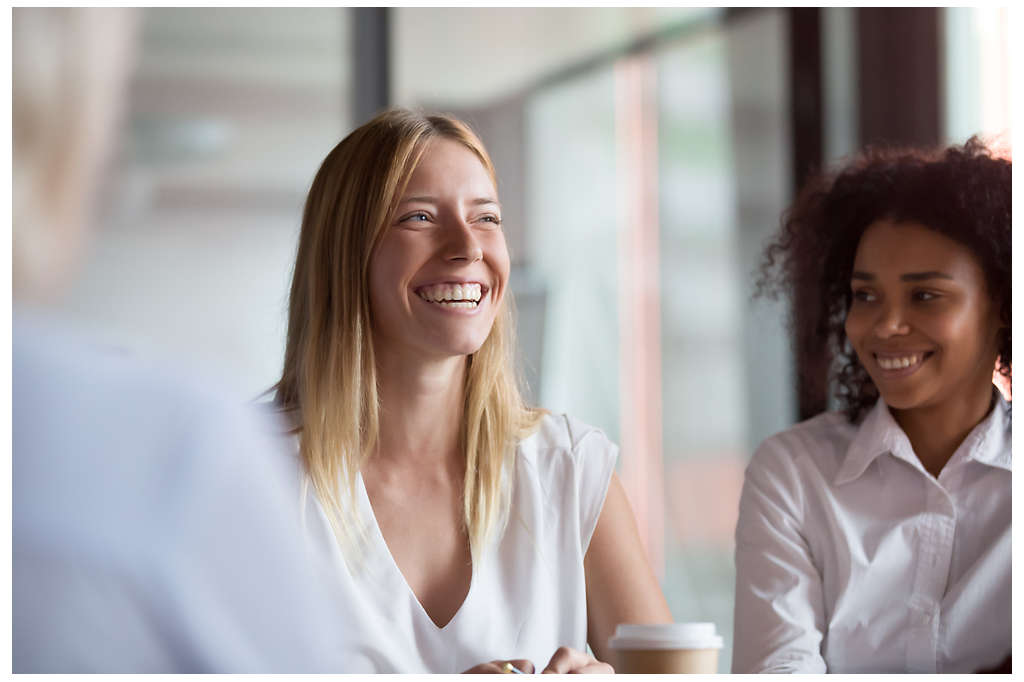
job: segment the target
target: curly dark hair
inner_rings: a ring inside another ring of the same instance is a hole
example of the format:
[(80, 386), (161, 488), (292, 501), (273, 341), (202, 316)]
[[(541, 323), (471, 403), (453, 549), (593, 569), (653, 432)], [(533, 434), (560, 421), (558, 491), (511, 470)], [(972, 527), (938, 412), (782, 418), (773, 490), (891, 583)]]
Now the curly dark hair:
[[(866, 228), (880, 219), (919, 223), (968, 247), (985, 272), (988, 291), (997, 305), (1003, 327), (999, 330), (997, 367), (1002, 376), (1011, 377), (1011, 160), (995, 156), (976, 136), (963, 145), (937, 150), (870, 148), (836, 172), (819, 174), (808, 181), (782, 219), (781, 229), (765, 250), (754, 296), (789, 294), (792, 304), (790, 323), (797, 348), (818, 358), (820, 362), (801, 363), (802, 383), (806, 390), (823, 392), (826, 379), (833, 380), (839, 405), (851, 422), (858, 422), (876, 401), (879, 393), (846, 338), (844, 323), (852, 300), (850, 281), (856, 248)], [(828, 377), (807, 375), (822, 366), (829, 367)]]

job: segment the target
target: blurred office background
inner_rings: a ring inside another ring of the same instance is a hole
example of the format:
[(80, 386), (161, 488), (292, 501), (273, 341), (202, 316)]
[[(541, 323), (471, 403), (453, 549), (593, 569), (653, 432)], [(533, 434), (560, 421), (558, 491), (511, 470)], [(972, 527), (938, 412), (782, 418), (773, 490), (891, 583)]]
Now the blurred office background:
[(496, 161), (514, 270), (524, 370), (532, 400), (600, 426), (622, 447), (619, 469), (634, 506), (645, 545), (677, 620), (714, 621), (727, 640), (719, 668), (728, 670), (731, 653), (734, 525), (744, 466), (760, 440), (825, 406), (824, 396), (803, 393), (794, 381), (801, 350), (790, 347), (784, 303), (750, 299), (760, 251), (802, 178), (870, 142), (934, 144), (964, 141), (971, 133), (1000, 134), (1009, 128), (1007, 10), (991, 8), (694, 9), (690, 8), (515, 9), (429, 8), (257, 9), (142, 9), (140, 42), (119, 151), (107, 185), (100, 230), (78, 285), (65, 308), (98, 335), (141, 354), (185, 356), (247, 401), (269, 387), (281, 369), (288, 287), (304, 194), (322, 158), (348, 131), (388, 104), (414, 106), (460, 114), (478, 129)]

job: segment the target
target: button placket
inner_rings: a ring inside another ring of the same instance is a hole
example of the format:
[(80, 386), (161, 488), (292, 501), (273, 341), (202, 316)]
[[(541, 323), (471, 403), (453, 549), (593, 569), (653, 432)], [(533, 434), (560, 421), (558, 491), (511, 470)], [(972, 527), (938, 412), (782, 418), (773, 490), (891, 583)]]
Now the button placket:
[(953, 537), (955, 530), (955, 511), (949, 495), (935, 480), (929, 478), (925, 509), (921, 515), (917, 552), (918, 556), (912, 590), (907, 604), (910, 611), (911, 632), (908, 638), (907, 667), (910, 672), (937, 672), (938, 666), (937, 660), (941, 602), (946, 589), (951, 561)]
[[(933, 612), (933, 640), (935, 644), (936, 672), (943, 672), (943, 662), (938, 660), (939, 652), (943, 650), (942, 642), (943, 638), (942, 603), (949, 587), (949, 579), (951, 574), (957, 522), (957, 508), (952, 496), (944, 485), (937, 485), (934, 490), (937, 511), (941, 508), (940, 523), (938, 527), (940, 534), (936, 547), (936, 559), (934, 569), (935, 593)], [(955, 474), (957, 480), (963, 479), (963, 468)], [(944, 482), (949, 484), (953, 477)]]

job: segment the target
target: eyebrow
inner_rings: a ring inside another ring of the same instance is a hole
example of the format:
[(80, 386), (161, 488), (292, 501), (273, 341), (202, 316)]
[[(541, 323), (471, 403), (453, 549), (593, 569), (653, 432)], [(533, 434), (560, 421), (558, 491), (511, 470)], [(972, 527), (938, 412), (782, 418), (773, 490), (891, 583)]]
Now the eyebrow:
[[(900, 281), (913, 282), (924, 281), (934, 279), (946, 279), (953, 280), (954, 278), (949, 274), (938, 271), (927, 271), (916, 273), (906, 273), (900, 276)], [(851, 279), (871, 281), (875, 279), (874, 275), (870, 273), (861, 271), (853, 271), (851, 275)]]
[[(414, 202), (436, 204), (438, 200), (434, 197), (428, 196), (412, 196), (401, 199), (400, 203), (409, 203)], [(484, 197), (480, 197), (469, 201), (469, 203), (473, 205), (494, 205), (500, 208), (501, 204), (495, 199)]]

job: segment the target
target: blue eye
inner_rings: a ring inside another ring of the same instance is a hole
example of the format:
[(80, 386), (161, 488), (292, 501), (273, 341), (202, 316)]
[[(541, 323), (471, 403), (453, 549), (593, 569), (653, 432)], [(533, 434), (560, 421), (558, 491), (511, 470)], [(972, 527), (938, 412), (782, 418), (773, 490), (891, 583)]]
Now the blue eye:
[(425, 222), (429, 221), (429, 217), (426, 213), (422, 212), (417, 212), (408, 215), (402, 218), (399, 222)]

